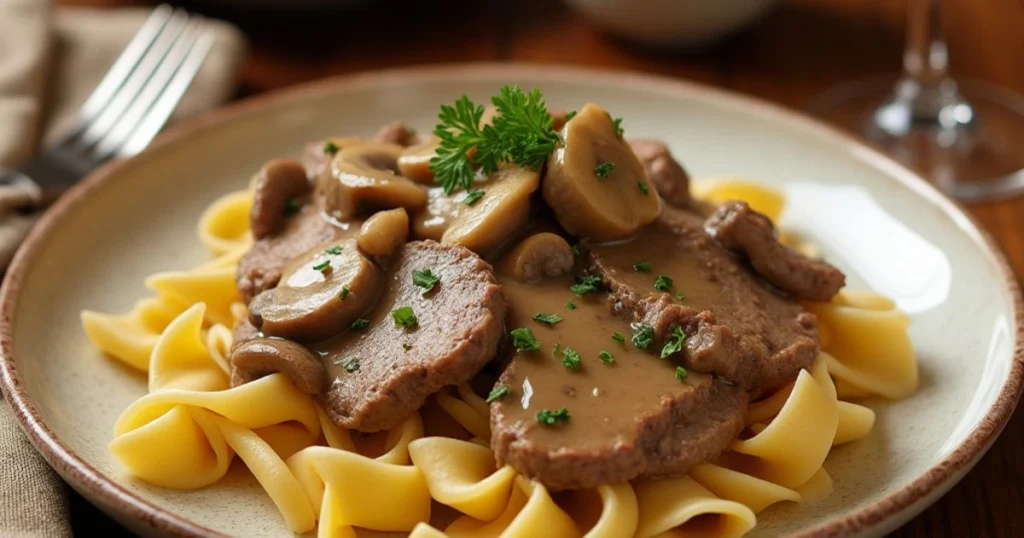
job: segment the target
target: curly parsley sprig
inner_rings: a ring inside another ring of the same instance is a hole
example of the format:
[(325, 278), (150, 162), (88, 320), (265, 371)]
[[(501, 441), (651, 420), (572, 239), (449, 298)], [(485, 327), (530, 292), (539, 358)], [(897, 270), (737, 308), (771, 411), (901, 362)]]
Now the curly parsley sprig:
[(497, 110), (491, 124), (480, 126), (484, 110), (483, 106), (474, 104), (467, 96), (460, 97), (452, 106), (442, 105), (434, 133), (440, 140), (436, 156), (431, 159), (429, 168), (448, 195), (460, 188), (469, 190), (478, 171), (488, 174), (494, 173), (501, 163), (511, 163), (538, 171), (561, 139), (553, 127), (553, 120), (538, 88), (526, 93), (517, 86), (503, 86), (499, 94), (490, 100)]

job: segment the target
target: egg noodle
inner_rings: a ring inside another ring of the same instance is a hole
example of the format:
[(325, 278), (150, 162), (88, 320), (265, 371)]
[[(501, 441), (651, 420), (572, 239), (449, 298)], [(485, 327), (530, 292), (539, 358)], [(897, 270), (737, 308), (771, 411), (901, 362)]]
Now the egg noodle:
[[(96, 348), (148, 375), (148, 394), (131, 404), (117, 419), (109, 450), (134, 475), (156, 486), (192, 490), (219, 482), (236, 456), (241, 459), (275, 504), (291, 530), (300, 534), (316, 529), (319, 537), (353, 537), (362, 529), (410, 532), (412, 537), (502, 537), (741, 536), (756, 526), (756, 515), (777, 502), (810, 502), (831, 492), (832, 482), (822, 465), (832, 447), (865, 437), (874, 425), (874, 411), (848, 400), (873, 395), (896, 399), (912, 394), (918, 384), (916, 359), (907, 332), (909, 318), (890, 301), (874, 293), (844, 291), (828, 303), (802, 302), (819, 320), (822, 352), (788, 385), (749, 404), (745, 431), (715, 462), (698, 465), (683, 477), (605, 485), (595, 489), (553, 494), (507, 467), (497, 469), (490, 447), (489, 406), (468, 384), (442, 391), (395, 430), (370, 436), (354, 435), (334, 425), (312, 397), (298, 390), (284, 374), (274, 374), (230, 389), (228, 357), (234, 323), (247, 314), (235, 286), (236, 264), (252, 243), (248, 228), (251, 193), (243, 190), (218, 199), (201, 217), (198, 236), (216, 258), (189, 271), (158, 273), (145, 281), (156, 296), (140, 300), (127, 315), (82, 312), (83, 327)], [(779, 193), (750, 182), (729, 179), (694, 189), (709, 201), (740, 199), (777, 221), (785, 201)], [(783, 236), (785, 242), (807, 249), (793, 238)]]

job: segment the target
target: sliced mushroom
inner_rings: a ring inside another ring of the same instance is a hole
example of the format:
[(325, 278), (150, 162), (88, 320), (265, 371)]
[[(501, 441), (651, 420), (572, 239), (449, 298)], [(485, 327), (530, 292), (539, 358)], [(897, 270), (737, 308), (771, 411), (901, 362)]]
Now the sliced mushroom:
[(511, 251), (502, 258), (502, 272), (520, 282), (533, 282), (548, 277), (564, 276), (571, 273), (575, 262), (575, 258), (572, 248), (565, 239), (553, 233), (547, 232), (542, 232), (530, 236), (523, 240)]
[(280, 372), (286, 374), (302, 392), (312, 394), (319, 394), (325, 390), (327, 383), (326, 369), (318, 358), (310, 351), (301, 345), (288, 340), (267, 338), (255, 338), (244, 342), (234, 347), (231, 353), (231, 386), (239, 386), (264, 376)]
[(304, 197), (312, 190), (312, 186), (301, 163), (292, 159), (274, 159), (264, 165), (255, 178), (253, 204), (250, 215), (250, 225), (253, 236), (256, 240), (280, 232), (290, 211), (291, 204), (301, 203)]
[(430, 185), (434, 182), (434, 174), (429, 168), (430, 160), (435, 156), (439, 143), (439, 138), (433, 137), (423, 144), (411, 146), (404, 150), (397, 160), (398, 168), (401, 174), (418, 183)]
[(367, 143), (340, 150), (331, 163), (329, 172), (318, 185), (324, 197), (326, 211), (336, 218), (349, 219), (361, 213), (371, 213), (376, 210), (402, 207), (412, 210), (422, 208), (427, 203), (427, 192), (425, 188), (398, 174), (397, 160), (403, 149), (400, 145), (381, 143)]
[(266, 335), (280, 337), (301, 342), (316, 342), (333, 336), (347, 328), (374, 304), (379, 293), (383, 274), (378, 266), (361, 253), (353, 239), (324, 243), (300, 256), (284, 271), (277, 287), (262, 292), (253, 299), (249, 307), (249, 320)]
[[(538, 189), (540, 183), (539, 172), (512, 165), (502, 167), (478, 188), (484, 191), (484, 195), (468, 207), (465, 203), (457, 204), (457, 214), (443, 234), (441, 242), (447, 244), (460, 244), (485, 257), (516, 235), (528, 220), (531, 205), (530, 200), (532, 193)], [(461, 193), (459, 199), (464, 203), (467, 193)]]
[(399, 246), (405, 243), (408, 237), (409, 229), (409, 218), (405, 208), (397, 208), (376, 213), (363, 223), (357, 241), (359, 248), (365, 253), (371, 256), (388, 256)]
[(610, 115), (598, 105), (586, 104), (561, 132), (564, 144), (557, 147), (548, 160), (548, 170), (542, 186), (544, 199), (551, 208), (560, 224), (572, 234), (600, 240), (618, 239), (631, 235), (640, 227), (656, 219), (661, 210), (661, 201), (654, 187), (648, 179), (641, 164), (629, 146), (617, 133)]

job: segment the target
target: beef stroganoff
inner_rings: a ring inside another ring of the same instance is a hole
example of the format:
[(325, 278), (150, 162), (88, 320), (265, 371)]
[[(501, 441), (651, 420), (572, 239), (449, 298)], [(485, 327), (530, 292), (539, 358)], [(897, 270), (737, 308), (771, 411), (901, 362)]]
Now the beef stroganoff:
[(418, 134), (397, 121), (370, 138), (346, 137), (312, 143), (298, 159), (274, 159), (257, 172), (248, 188), (215, 200), (198, 223), (199, 238), (215, 257), (202, 267), (153, 275), (145, 283), (155, 293), (121, 316), (83, 311), (83, 328), (97, 349), (147, 374), (149, 393), (123, 410), (109, 448), (132, 474), (156, 486), (191, 490), (218, 483), (236, 456), (248, 467), (294, 532), (353, 537), (362, 529), (408, 533), (416, 537), (742, 535), (755, 527), (758, 514), (779, 502), (813, 502), (833, 489), (823, 465), (832, 447), (863, 438), (874, 425), (874, 412), (854, 400), (870, 396), (905, 398), (917, 388), (917, 363), (907, 332), (909, 318), (878, 294), (846, 290), (844, 273), (817, 257), (814, 247), (774, 228), (786, 202), (781, 194), (751, 181), (728, 179), (694, 183), (663, 143), (626, 137), (625, 123), (594, 103), (566, 113), (549, 113), (539, 92), (505, 86), (487, 109), (464, 98), (443, 107), (432, 135)]

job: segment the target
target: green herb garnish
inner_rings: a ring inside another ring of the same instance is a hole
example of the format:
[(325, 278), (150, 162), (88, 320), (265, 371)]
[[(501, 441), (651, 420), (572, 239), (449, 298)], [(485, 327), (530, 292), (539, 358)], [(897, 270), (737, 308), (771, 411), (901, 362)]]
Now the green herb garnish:
[(446, 193), (450, 194), (460, 187), (469, 190), (477, 170), (489, 175), (497, 170), (500, 163), (507, 162), (538, 171), (561, 139), (553, 128), (553, 120), (548, 112), (540, 91), (536, 89), (526, 93), (517, 86), (503, 86), (499, 94), (490, 100), (497, 110), (492, 123), (481, 127), (480, 123), (484, 110), (483, 106), (474, 104), (467, 96), (460, 97), (452, 106), (442, 105), (434, 133), (440, 140), (436, 156), (431, 159), (429, 167)]
[(663, 275), (659, 275), (656, 279), (654, 284), (654, 288), (661, 291), (668, 291), (674, 285), (673, 279), (667, 276)]
[(685, 301), (685, 294), (682, 292), (678, 292), (675, 294), (675, 298), (680, 301)]
[(292, 197), (288, 199), (285, 211), (286, 216), (291, 215), (300, 211), (303, 205), (299, 197)]
[(577, 110), (573, 110), (568, 112), (565, 114), (565, 120), (563, 121), (567, 122), (573, 118), (577, 115)]
[(537, 341), (531, 330), (528, 328), (518, 328), (511, 331), (511, 335), (513, 339), (514, 346), (516, 350), (521, 352), (528, 351), (534, 351), (540, 349), (541, 343)]
[(544, 409), (536, 413), (535, 417), (538, 423), (549, 425), (553, 425), (559, 421), (567, 421), (571, 418), (567, 408), (563, 407), (557, 410), (550, 410)]
[(408, 342), (403, 342), (402, 346), (403, 350), (407, 352), (413, 348), (412, 344)]
[(535, 313), (532, 317), (532, 319), (541, 323), (549, 325), (553, 325), (561, 322), (563, 318), (556, 314)]
[(648, 196), (649, 194), (649, 190), (647, 186), (642, 180), (638, 180), (637, 183), (638, 188), (640, 191), (644, 196)]
[(396, 309), (391, 312), (392, 317), (398, 327), (408, 328), (415, 328), (418, 324), (418, 320), (411, 306), (404, 306)]
[(338, 255), (342, 254), (343, 248), (343, 247), (339, 245), (336, 245), (329, 248), (325, 249), (325, 253), (332, 255)]
[(581, 358), (579, 353), (571, 347), (567, 346), (562, 351), (562, 364), (567, 368), (574, 371), (578, 371), (580, 368)]
[(566, 301), (565, 306), (570, 310), (576, 310), (577, 306), (571, 301)]
[(611, 338), (616, 341), (620, 343), (624, 343), (625, 341), (625, 337), (622, 333), (618, 332), (613, 332)]
[(330, 268), (331, 264), (330, 260), (325, 260), (314, 265), (313, 264), (313, 269), (320, 272), (326, 272)]
[(619, 138), (623, 137), (624, 133), (624, 129), (621, 124), (622, 124), (622, 118), (615, 118), (613, 121), (613, 126), (616, 132), (616, 134)]
[(350, 293), (350, 289), (346, 286), (343, 286), (341, 291), (339, 292), (338, 296), (339, 300), (343, 301), (347, 298)]
[(500, 399), (506, 396), (510, 391), (509, 387), (504, 385), (496, 385), (489, 394), (486, 399), (486, 403), (491, 403)]
[(676, 367), (675, 375), (676, 379), (681, 382), (688, 377), (688, 373), (685, 368), (681, 366)]
[(602, 291), (603, 289), (603, 284), (601, 278), (595, 275), (586, 275), (584, 276), (575, 276), (575, 285), (571, 285), (569, 289), (577, 296), (582, 296), (588, 293)]
[(483, 197), (487, 193), (482, 189), (474, 189), (469, 191), (463, 202), (466, 206), (472, 206)]
[(644, 262), (639, 262), (633, 265), (633, 269), (638, 272), (648, 272), (651, 268), (651, 263), (646, 261), (642, 261)]
[(360, 370), (360, 362), (358, 358), (351, 357), (347, 357), (338, 363), (346, 372), (351, 373)]
[(363, 318), (359, 318), (352, 323), (350, 327), (353, 330), (357, 330), (357, 331), (365, 329), (370, 325), (370, 320)]
[(649, 349), (653, 344), (654, 330), (650, 325), (642, 324), (633, 324), (632, 328), (633, 332), (631, 340), (634, 345), (639, 349)]
[(682, 347), (686, 339), (686, 335), (681, 327), (677, 326), (673, 331), (671, 338), (663, 347), (661, 351), (660, 358), (665, 359), (671, 355), (682, 350)]
[(425, 269), (421, 270), (413, 270), (413, 281), (414, 285), (425, 289), (423, 295), (425, 296), (435, 289), (440, 281), (439, 277), (434, 274), (430, 269)]
[(340, 149), (338, 145), (334, 142), (330, 140), (326, 140), (323, 146), (323, 151), (325, 154), (332, 155), (336, 154)]
[(612, 162), (604, 161), (596, 165), (594, 171), (595, 175), (600, 178), (605, 178), (609, 177), (612, 172), (615, 168), (615, 164)]
[(599, 352), (599, 359), (603, 362), (607, 364), (614, 364), (615, 360), (613, 356), (608, 352), (603, 350)]
[(581, 253), (581, 245), (578, 243), (574, 243), (571, 247), (572, 252), (574, 256), (578, 257)]

